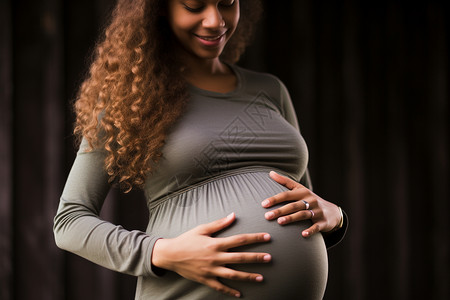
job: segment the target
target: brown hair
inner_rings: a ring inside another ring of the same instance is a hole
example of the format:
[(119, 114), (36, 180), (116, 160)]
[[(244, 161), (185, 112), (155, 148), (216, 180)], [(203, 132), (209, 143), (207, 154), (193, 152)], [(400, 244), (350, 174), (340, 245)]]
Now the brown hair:
[[(161, 149), (170, 128), (181, 115), (189, 97), (186, 83), (179, 73), (180, 66), (174, 59), (172, 51), (173, 36), (165, 16), (166, 0), (119, 0), (111, 16), (110, 21), (96, 47), (89, 73), (81, 86), (75, 103), (76, 121), (74, 132), (80, 139), (85, 137), (91, 148), (84, 151), (90, 151), (95, 148), (106, 151), (105, 168), (110, 178), (110, 182), (116, 181), (123, 190), (128, 191), (134, 186), (142, 187), (147, 176), (162, 156)], [(222, 53), (221, 60), (234, 64), (240, 57), (249, 41), (255, 23), (261, 12), (259, 0), (240, 0), (241, 17), (239, 26)]]

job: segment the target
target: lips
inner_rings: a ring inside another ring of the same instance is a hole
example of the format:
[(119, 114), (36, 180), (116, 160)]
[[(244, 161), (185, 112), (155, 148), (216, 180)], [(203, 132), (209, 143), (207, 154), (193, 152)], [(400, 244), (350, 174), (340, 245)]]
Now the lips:
[(207, 41), (217, 41), (221, 39), (225, 34), (227, 32), (220, 33), (222, 34), (211, 36), (213, 35), (203, 35), (193, 34), (200, 39)]
[(210, 49), (215, 49), (222, 46), (225, 42), (225, 36), (226, 32), (225, 32), (215, 35), (202, 35), (194, 34), (194, 35), (202, 46), (207, 48)]
[(218, 40), (222, 37), (221, 36), (209, 37), (202, 36), (198, 36), (198, 37), (207, 41), (213, 41)]
[(225, 35), (225, 32), (217, 35), (205, 35), (193, 34), (197, 37), (203, 40), (210, 41), (214, 41), (218, 40), (223, 36)]

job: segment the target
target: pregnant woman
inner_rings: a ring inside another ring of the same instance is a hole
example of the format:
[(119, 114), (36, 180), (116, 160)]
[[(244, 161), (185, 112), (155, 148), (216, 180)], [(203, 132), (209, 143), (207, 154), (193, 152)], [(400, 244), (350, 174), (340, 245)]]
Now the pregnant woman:
[[(236, 297), (251, 299), (322, 299), (325, 290), (328, 266), (326, 249), (340, 241), (346, 231), (346, 217), (339, 207), (320, 198), (311, 191), (307, 169), (308, 155), (306, 144), (299, 131), (296, 116), (286, 88), (276, 77), (247, 70), (234, 65), (243, 51), (254, 23), (260, 12), (257, 0), (119, 0), (103, 38), (98, 44), (89, 75), (81, 87), (75, 106), (77, 117), (75, 132), (80, 138), (81, 145), (64, 189), (56, 217), (54, 229), (57, 245), (107, 268), (138, 276), (136, 299), (225, 299)], [(127, 191), (133, 188), (143, 188), (150, 214), (146, 232), (130, 231), (100, 219), (99, 214), (111, 184)]]

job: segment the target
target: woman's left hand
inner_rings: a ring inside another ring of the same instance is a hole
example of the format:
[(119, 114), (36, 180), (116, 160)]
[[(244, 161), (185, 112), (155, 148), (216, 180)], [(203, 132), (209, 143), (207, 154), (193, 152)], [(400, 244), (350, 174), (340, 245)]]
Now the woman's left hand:
[(265, 219), (271, 220), (277, 219), (277, 222), (282, 225), (304, 220), (311, 219), (314, 224), (302, 232), (302, 237), (308, 237), (320, 232), (328, 232), (334, 229), (340, 223), (341, 215), (338, 206), (321, 198), (299, 183), (275, 172), (271, 170), (270, 177), (275, 181), (289, 189), (289, 191), (282, 192), (266, 199), (262, 203), (262, 207), (269, 208), (279, 203), (290, 202), (278, 208), (265, 213)]

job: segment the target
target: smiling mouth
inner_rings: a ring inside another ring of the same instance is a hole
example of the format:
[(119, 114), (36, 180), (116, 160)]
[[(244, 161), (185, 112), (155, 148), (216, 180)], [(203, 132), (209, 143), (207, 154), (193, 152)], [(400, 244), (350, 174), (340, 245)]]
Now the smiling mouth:
[(201, 39), (207, 41), (217, 41), (221, 39), (225, 34), (225, 32), (219, 35), (213, 36), (203, 36), (195, 34), (195, 36), (196, 36)]

